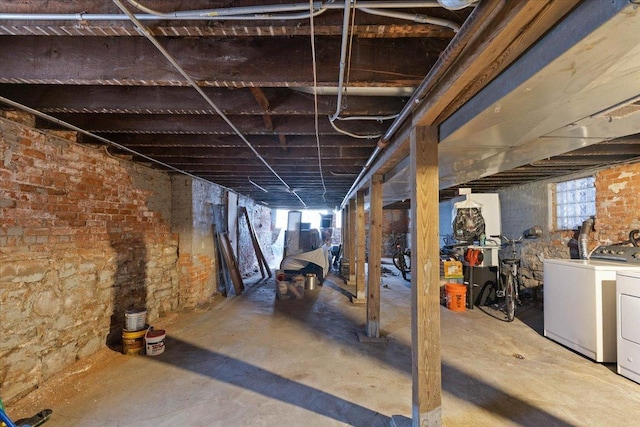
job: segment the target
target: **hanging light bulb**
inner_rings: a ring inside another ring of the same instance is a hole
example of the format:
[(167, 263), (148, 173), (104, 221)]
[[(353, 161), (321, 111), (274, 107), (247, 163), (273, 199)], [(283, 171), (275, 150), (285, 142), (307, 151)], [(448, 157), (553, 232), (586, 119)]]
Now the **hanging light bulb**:
[(457, 10), (465, 8), (474, 5), (478, 0), (437, 0), (440, 5), (445, 8), (451, 10)]

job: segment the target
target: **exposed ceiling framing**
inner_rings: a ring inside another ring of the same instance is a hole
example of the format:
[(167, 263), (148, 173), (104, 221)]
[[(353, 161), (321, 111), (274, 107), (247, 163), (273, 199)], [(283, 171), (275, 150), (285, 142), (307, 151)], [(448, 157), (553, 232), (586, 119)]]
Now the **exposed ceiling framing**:
[[(166, 51), (243, 135), (239, 135), (112, 1), (0, 0), (0, 96), (71, 124), (131, 150), (109, 149), (112, 153), (125, 155), (141, 161), (158, 160), (153, 166), (164, 170), (166, 165), (219, 184), (275, 208), (310, 208), (338, 207), (374, 154), (399, 162), (407, 154), (402, 142), (413, 119), (438, 125), (445, 122), (567, 16), (580, 2), (576, 0), (516, 2), (482, 0), (478, 6), (449, 11), (434, 2), (354, 2), (358, 7), (350, 12), (346, 44), (343, 30), (344, 4), (313, 2), (316, 14), (311, 21), (307, 4), (275, 0), (266, 5), (259, 1), (159, 0), (139, 1), (148, 8), (167, 13), (215, 9), (218, 15), (209, 19), (182, 16), (154, 17), (122, 1)], [(441, 198), (451, 197), (457, 185), (487, 191), (638, 157), (638, 138), (627, 138), (557, 155), (441, 189)], [(294, 20), (273, 12), (223, 18), (224, 13), (243, 11), (252, 6), (277, 9), (295, 5), (300, 18)], [(333, 127), (328, 118), (336, 113), (343, 51), (348, 53), (343, 76), (347, 89), (342, 98), (341, 118), (386, 117), (378, 120), (336, 120)], [(384, 151), (375, 147), (392, 125), (397, 128)], [(36, 125), (45, 129), (60, 129), (60, 124), (39, 118)], [(414, 88), (428, 88), (415, 103), (410, 96)], [(312, 34), (316, 61), (314, 86)], [(81, 142), (97, 142), (82, 134)], [(357, 139), (344, 133), (368, 137)], [(400, 120), (391, 118), (405, 111)], [(463, 27), (456, 37), (455, 27)]]

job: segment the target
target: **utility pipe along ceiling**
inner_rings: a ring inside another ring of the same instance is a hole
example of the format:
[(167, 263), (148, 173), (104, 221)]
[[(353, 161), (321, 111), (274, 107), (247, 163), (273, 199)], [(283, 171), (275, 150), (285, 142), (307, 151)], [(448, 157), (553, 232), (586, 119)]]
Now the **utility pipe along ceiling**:
[[(402, 144), (412, 123), (441, 126), (441, 198), (450, 198), (460, 185), (488, 191), (611, 162), (626, 161), (640, 155), (633, 125), (596, 136), (578, 131), (601, 121), (587, 108), (578, 108), (567, 123), (544, 118), (567, 109), (567, 102), (547, 103), (541, 95), (525, 124), (514, 114), (533, 99), (519, 96), (528, 86), (547, 94), (532, 83), (556, 79), (563, 69), (546, 69), (565, 53), (559, 51), (528, 73), (510, 71), (553, 30), (563, 25), (587, 3), (598, 3), (591, 11), (622, 3), (539, 0), (531, 2), (484, 0), (308, 2), (272, 1), (149, 0), (77, 1), (50, 0), (0, 1), (0, 108), (31, 111), (39, 128), (77, 131), (80, 143), (105, 144), (112, 155), (119, 155), (171, 173), (183, 173), (212, 182), (274, 208), (334, 208), (365, 181), (368, 174), (380, 169), (386, 172), (385, 198), (390, 205), (406, 198), (407, 176), (399, 166), (407, 153)], [(582, 138), (582, 144), (554, 144), (545, 156), (524, 148), (542, 138), (569, 139)], [(614, 61), (631, 60), (627, 68), (602, 65), (597, 71), (638, 72), (632, 54), (613, 57)], [(635, 15), (635, 9), (626, 2), (609, 16)], [(598, 103), (599, 112), (621, 100), (621, 92)], [(514, 115), (495, 115), (497, 104), (507, 106)], [(618, 29), (610, 25), (608, 39), (615, 40)], [(625, 33), (623, 43), (635, 43), (634, 35)], [(585, 89), (580, 98), (586, 104), (590, 95)], [(593, 32), (609, 21), (592, 24)], [(568, 42), (578, 46), (582, 39), (575, 37)], [(511, 120), (522, 128), (512, 133)], [(622, 27), (631, 22), (618, 18)], [(585, 77), (580, 87), (590, 87)]]

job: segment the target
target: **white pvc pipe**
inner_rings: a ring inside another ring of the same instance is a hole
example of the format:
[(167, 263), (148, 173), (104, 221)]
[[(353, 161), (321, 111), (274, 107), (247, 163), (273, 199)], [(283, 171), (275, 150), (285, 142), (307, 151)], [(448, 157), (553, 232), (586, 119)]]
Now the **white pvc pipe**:
[[(348, 36), (350, 25), (349, 21), (351, 8), (351, 0), (345, 0), (345, 4), (343, 18), (343, 27), (341, 47), (339, 70), (339, 75), (337, 99), (336, 110), (333, 116), (329, 119), (331, 123), (339, 116), (342, 106), (342, 98), (344, 82), (344, 77), (346, 65), (347, 45)], [(349, 2), (348, 8), (347, 6), (347, 2)]]
[(383, 11), (370, 8), (365, 8), (361, 7), (359, 10), (370, 14), (412, 21), (417, 23), (426, 24), (430, 24), (447, 27), (452, 29), (457, 33), (461, 27), (458, 24), (450, 20), (438, 18), (430, 17), (426, 15), (418, 14), (411, 14), (403, 12), (391, 11)]
[[(142, 21), (153, 20), (230, 20), (234, 19), (251, 20), (257, 20), (305, 19), (310, 13), (295, 15), (277, 15), (287, 12), (305, 11), (309, 9), (309, 3), (297, 3), (289, 5), (270, 5), (246, 7), (224, 8), (205, 10), (181, 11), (158, 14), (133, 14), (136, 20)], [(94, 14), (81, 12), (68, 14), (16, 13), (0, 13), (0, 20), (37, 21), (110, 21), (129, 20), (128, 16), (123, 14)], [(427, 8), (440, 7), (445, 7), (437, 1), (421, 1), (389, 2), (361, 1), (352, 6), (356, 8), (383, 9)], [(348, 0), (344, 3), (324, 2), (314, 2), (312, 7), (318, 11), (331, 9), (343, 9)], [(471, 6), (474, 2), (469, 2), (466, 6)]]
[[(349, 95), (354, 96), (370, 96), (393, 97), (410, 97), (416, 88), (409, 86), (403, 87), (387, 87), (377, 86), (373, 87), (349, 86), (348, 89)], [(301, 92), (320, 95), (337, 95), (339, 92), (339, 88), (332, 86), (323, 86), (321, 87), (291, 87), (290, 89)]]
[(225, 114), (211, 99), (195, 81), (177, 62), (169, 53), (141, 23), (137, 21), (131, 12), (122, 4), (120, 0), (112, 0), (131, 20), (143, 34), (161, 53), (201, 96), (232, 129), (242, 140), (247, 146), (256, 156), (272, 173), (285, 187), (288, 191), (295, 195), (304, 207), (308, 206), (293, 189), (284, 181), (264, 158), (258, 152), (242, 133)]

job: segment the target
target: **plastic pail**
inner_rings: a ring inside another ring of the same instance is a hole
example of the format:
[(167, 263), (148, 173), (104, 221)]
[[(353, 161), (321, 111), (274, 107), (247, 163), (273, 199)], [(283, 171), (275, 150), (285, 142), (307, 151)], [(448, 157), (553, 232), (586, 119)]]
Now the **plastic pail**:
[(466, 311), (466, 294), (467, 288), (465, 285), (456, 283), (448, 283), (445, 285), (447, 308), (453, 311)]
[(131, 331), (123, 330), (122, 335), (122, 353), (126, 355), (133, 355), (142, 354), (144, 351), (144, 337), (147, 330), (146, 328), (138, 331)]
[(165, 345), (164, 340), (166, 336), (166, 332), (163, 330), (157, 330), (149, 329), (145, 336), (146, 350), (146, 354), (150, 356), (155, 356), (163, 353), (165, 349)]
[(145, 329), (147, 310), (139, 310), (131, 309), (125, 311), (125, 325), (124, 329), (128, 331), (137, 331)]

